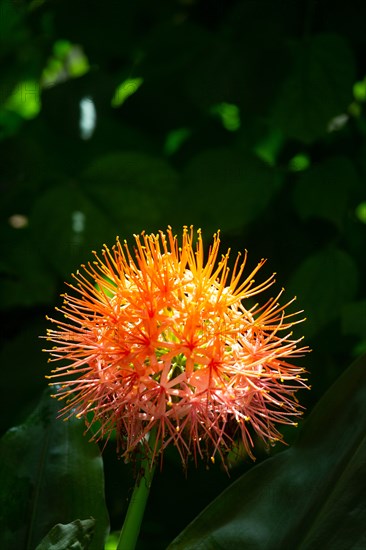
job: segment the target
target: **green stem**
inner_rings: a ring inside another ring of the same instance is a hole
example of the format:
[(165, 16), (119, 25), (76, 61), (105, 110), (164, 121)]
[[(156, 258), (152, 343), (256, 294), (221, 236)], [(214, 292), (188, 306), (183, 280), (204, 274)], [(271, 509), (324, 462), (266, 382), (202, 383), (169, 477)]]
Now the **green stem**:
[(150, 431), (149, 444), (151, 451), (141, 462), (141, 469), (143, 474), (137, 478), (133, 493), (130, 501), (116, 550), (134, 550), (137, 542), (144, 513), (150, 490), (155, 468), (151, 463), (152, 454), (155, 443), (155, 434)]

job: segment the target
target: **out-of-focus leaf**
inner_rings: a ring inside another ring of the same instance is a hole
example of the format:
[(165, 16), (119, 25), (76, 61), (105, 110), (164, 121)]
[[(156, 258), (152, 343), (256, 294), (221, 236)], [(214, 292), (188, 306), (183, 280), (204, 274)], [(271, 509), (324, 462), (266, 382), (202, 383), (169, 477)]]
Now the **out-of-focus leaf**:
[(255, 157), (238, 151), (227, 149), (213, 149), (202, 152), (195, 157), (186, 165), (184, 173), (185, 189), (184, 197), (185, 201), (183, 210), (186, 215), (186, 223), (193, 222), (208, 229), (215, 231), (219, 228), (223, 230), (234, 230), (242, 227), (255, 219), (266, 207), (281, 185), (281, 179), (276, 171)]
[(139, 1), (131, 3), (108, 2), (104, 4), (97, 2), (91, 2), (88, 7), (88, 25), (85, 25), (85, 6), (82, 0), (76, 0), (73, 4), (74, 18), (67, 17), (68, 11), (63, 4), (56, 4), (53, 9), (57, 23), (57, 29), (60, 36), (70, 35), (70, 40), (83, 45), (91, 58), (98, 63), (103, 62), (107, 56), (118, 54), (123, 51), (128, 56), (129, 50), (136, 46), (137, 37), (146, 30), (146, 25), (150, 26), (150, 19), (156, 19), (160, 12), (158, 6), (153, 7), (146, 1)]
[(359, 185), (359, 179), (354, 166), (348, 158), (344, 157), (334, 157), (326, 159), (323, 163), (316, 165), (300, 175), (299, 179), (294, 191), (294, 198), (295, 206), (301, 217), (305, 219), (311, 217), (318, 217), (326, 219), (334, 223), (341, 229), (349, 209), (350, 192), (354, 191)]
[(353, 298), (356, 292), (358, 283), (358, 271), (354, 260), (344, 251), (334, 247), (329, 247), (306, 258), (294, 273), (286, 288), (291, 296), (299, 292), (298, 306), (305, 308), (308, 321), (302, 328), (306, 336), (312, 336), (336, 318), (340, 316), (343, 306)]
[[(205, 35), (200, 31), (203, 42), (201, 48), (191, 60), (185, 82), (188, 94), (197, 105), (209, 108), (216, 103), (227, 102), (238, 105), (243, 116), (245, 130), (254, 118), (252, 113), (259, 113), (260, 118), (264, 117), (283, 78), (289, 59), (287, 49), (283, 41), (286, 26), (293, 22), (293, 7), (290, 2), (284, 7), (275, 2), (271, 3), (261, 0), (254, 2), (238, 2), (232, 5), (232, 9), (228, 11), (227, 17), (223, 26), (218, 32)], [(186, 36), (183, 45), (186, 51)], [(183, 37), (187, 28), (183, 28)]]
[(38, 248), (48, 262), (62, 275), (67, 275), (72, 271), (83, 261), (90, 259), (90, 251), (94, 248), (100, 249), (103, 243), (115, 239), (115, 229), (98, 204), (94, 204), (83, 191), (73, 185), (58, 185), (48, 190), (36, 200), (30, 216), (30, 228), (34, 242), (34, 246)]
[(342, 330), (344, 334), (351, 334), (362, 338), (366, 338), (366, 300), (361, 300), (356, 302), (352, 302), (348, 304), (346, 304), (342, 312)]
[[(31, 313), (25, 328), (6, 340), (0, 348), (0, 365), (11, 365), (11, 368), (3, 368), (2, 375), (2, 382), (0, 390), (0, 401), (2, 405), (2, 413), (0, 419), (0, 431), (1, 435), (10, 428), (24, 419), (34, 408), (46, 384), (44, 378), (47, 366), (42, 356), (41, 347), (38, 336), (46, 331), (46, 324), (44, 320), (41, 321)], [(18, 320), (23, 324), (27, 319), (23, 309), (22, 318)], [(14, 400), (16, 394), (16, 407)]]
[(18, 6), (14, 3), (6, 0), (0, 0), (0, 11), (1, 15), (0, 20), (0, 53), (3, 55), (23, 41), (27, 35), (27, 31), (23, 25), (23, 21), (25, 12), (23, 5)]
[(366, 547), (366, 533), (364, 525), (366, 510), (366, 358), (364, 357), (354, 363), (331, 388), (315, 408), (305, 424), (298, 442), (291, 448), (263, 462), (236, 481), (199, 515), (169, 546), (169, 550), (235, 550), (242, 547), (248, 550), (269, 550), (290, 549), (312, 550), (316, 548), (327, 550), (360, 549)]
[(5, 109), (0, 107), (0, 141), (4, 140), (4, 139), (8, 138), (17, 133), (23, 121), (19, 114)]
[(304, 38), (302, 42), (295, 45), (294, 52), (294, 65), (291, 73), (284, 83), (283, 88), (274, 107), (273, 122), (280, 127), (287, 136), (306, 142), (311, 142), (325, 135), (327, 131), (328, 124), (332, 118), (345, 112), (352, 99), (352, 88), (355, 78), (355, 64), (353, 54), (344, 38), (338, 35), (326, 33)]
[[(22, 96), (23, 106), (30, 97), (29, 90), (23, 87), (24, 81), (39, 78), (42, 62), (42, 52), (40, 46), (44, 37), (42, 30), (37, 28), (37, 41), (30, 27), (27, 23), (27, 6), (25, 2), (19, 1), (0, 0), (0, 59), (1, 65), (0, 106), (6, 104), (10, 94), (18, 93)], [(0, 126), (5, 123), (6, 128), (5, 135), (11, 135), (14, 123), (20, 127), (21, 120), (14, 118), (10, 119), (1, 108), (0, 113)], [(1, 137), (4, 132), (0, 132)]]
[(109, 534), (105, 544), (105, 550), (114, 550), (118, 547), (117, 546), (119, 539), (120, 533), (118, 532), (113, 532)]
[(56, 524), (37, 547), (36, 550), (87, 550), (90, 546), (91, 541), (93, 537), (95, 521), (93, 518), (81, 520), (76, 520), (68, 524)]
[(97, 444), (88, 442), (88, 438), (83, 436), (84, 426), (82, 421), (73, 418), (66, 422), (57, 418), (58, 401), (51, 399), (48, 389), (37, 408), (24, 424), (9, 430), (0, 441), (0, 480), (2, 488), (0, 499), (1, 518), (0, 543), (1, 548), (33, 550), (42, 539), (57, 522), (70, 523), (76, 518), (83, 518), (92, 516), (95, 520), (95, 533), (89, 549), (100, 550), (103, 546), (108, 527), (108, 518), (104, 498), (104, 482), (102, 461)]
[(173, 209), (173, 205), (177, 197), (178, 176), (166, 161), (157, 157), (136, 152), (127, 152), (107, 155), (95, 160), (82, 176), (83, 184), (95, 201), (108, 216), (118, 224), (120, 236), (144, 230), (149, 231), (174, 222), (175, 215)]
[[(196, 82), (194, 77), (196, 61), (205, 58), (207, 51), (213, 50), (216, 44), (211, 34), (203, 26), (199, 26), (189, 18), (183, 25), (171, 25), (160, 22), (149, 34), (145, 42), (146, 54), (142, 60), (139, 69), (139, 75), (144, 76), (144, 84), (126, 105), (124, 117), (135, 125), (136, 117), (140, 118), (142, 110), (144, 112), (143, 123), (144, 128), (149, 129), (157, 141), (161, 132), (165, 134), (176, 128), (196, 126), (201, 119), (202, 113), (193, 102), (189, 92)], [(210, 96), (214, 93), (216, 100), (225, 100), (220, 94), (216, 94), (211, 90)], [(216, 80), (216, 87), (221, 85)]]
[(28, 228), (17, 229), (7, 227), (3, 228), (3, 238), (6, 234), (6, 239), (2, 247), (2, 258), (0, 264), (0, 274), (1, 278), (0, 293), (0, 308), (7, 309), (11, 307), (30, 306), (49, 303), (54, 295), (55, 286), (54, 282), (50, 276), (50, 272), (45, 265), (42, 258), (37, 249), (33, 249), (33, 243), (30, 237)]

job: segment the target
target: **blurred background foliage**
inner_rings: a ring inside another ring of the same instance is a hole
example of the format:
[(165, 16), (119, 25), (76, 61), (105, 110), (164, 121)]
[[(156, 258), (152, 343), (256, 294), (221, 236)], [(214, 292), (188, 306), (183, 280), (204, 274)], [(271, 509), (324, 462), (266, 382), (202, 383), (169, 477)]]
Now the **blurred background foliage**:
[[(360, 0), (350, 0), (346, 6), (326, 0), (260, 0), (228, 1), (182, 0), (119, 2), (112, 0), (0, 0), (0, 83), (1, 279), (2, 401), (1, 432), (24, 420), (43, 392), (48, 367), (37, 336), (45, 333), (45, 313), (51, 315), (67, 280), (78, 265), (91, 259), (91, 250), (139, 232), (164, 229), (171, 224), (178, 234), (183, 224), (202, 228), (206, 243), (220, 227), (224, 248), (230, 246), (234, 252), (248, 248), (250, 268), (263, 257), (269, 258), (262, 277), (275, 271), (288, 299), (297, 294), (296, 308), (304, 309), (308, 321), (298, 329), (314, 352), (304, 360), (313, 391), (301, 396), (309, 411), (352, 359), (366, 350), (366, 297), (363, 283), (366, 269), (366, 75), (366, 4)], [(187, 480), (181, 472), (178, 459), (172, 451), (154, 485), (140, 547), (163, 548), (229, 481), (218, 465), (202, 476), (203, 467), (190, 468)], [(130, 468), (117, 459), (112, 443), (104, 451), (107, 501), (113, 530), (119, 528), (134, 483)], [(232, 479), (250, 466), (248, 462), (233, 469)], [(289, 442), (295, 437), (293, 429), (287, 435)], [(259, 460), (267, 455), (259, 450)]]

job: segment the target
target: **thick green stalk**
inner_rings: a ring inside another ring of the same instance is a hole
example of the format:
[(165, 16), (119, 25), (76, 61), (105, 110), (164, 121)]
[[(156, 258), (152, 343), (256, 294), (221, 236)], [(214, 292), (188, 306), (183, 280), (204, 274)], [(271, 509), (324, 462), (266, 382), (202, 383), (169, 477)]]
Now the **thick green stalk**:
[(155, 434), (150, 432), (149, 444), (151, 451), (141, 462), (141, 469), (143, 474), (137, 478), (135, 486), (129, 505), (116, 550), (134, 550), (137, 542), (144, 513), (150, 490), (155, 468), (155, 465), (151, 466), (151, 462), (153, 450), (155, 443)]

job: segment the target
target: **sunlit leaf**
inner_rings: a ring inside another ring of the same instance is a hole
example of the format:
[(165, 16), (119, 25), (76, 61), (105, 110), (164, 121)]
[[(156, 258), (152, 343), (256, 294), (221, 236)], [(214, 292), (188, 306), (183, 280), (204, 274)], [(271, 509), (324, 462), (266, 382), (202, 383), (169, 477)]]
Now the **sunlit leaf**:
[(356, 206), (355, 213), (357, 217), (362, 223), (366, 224), (366, 201), (364, 201), (360, 203)]
[(5, 108), (16, 113), (25, 119), (31, 119), (38, 115), (41, 109), (40, 96), (40, 86), (38, 82), (34, 80), (25, 81), (19, 82), (12, 94), (7, 100), (5, 104)]
[(191, 131), (187, 128), (183, 127), (184, 128), (179, 128), (171, 131), (167, 135), (164, 147), (164, 152), (167, 156), (172, 155), (178, 151), (182, 145), (191, 135)]
[(128, 97), (136, 92), (143, 82), (143, 78), (130, 78), (123, 81), (117, 88), (112, 99), (111, 103), (112, 107), (118, 107), (123, 104)]
[(217, 105), (213, 106), (211, 110), (212, 114), (220, 118), (222, 123), (226, 130), (231, 131), (235, 131), (239, 129), (241, 124), (240, 119), (240, 110), (236, 105), (223, 102)]

